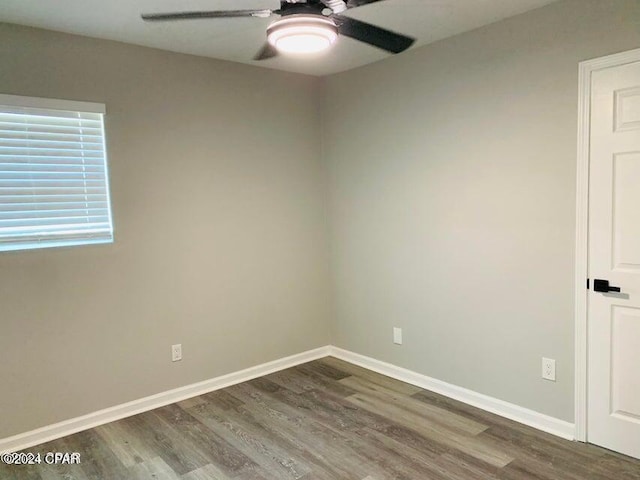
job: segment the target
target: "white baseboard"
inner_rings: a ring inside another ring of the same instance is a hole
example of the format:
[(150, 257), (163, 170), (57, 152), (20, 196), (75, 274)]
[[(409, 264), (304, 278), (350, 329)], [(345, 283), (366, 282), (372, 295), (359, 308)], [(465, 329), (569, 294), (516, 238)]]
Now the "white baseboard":
[(564, 421), (502, 400), (501, 400), (435, 379), (419, 373), (333, 346), (330, 349), (330, 355), (348, 362), (399, 380), (462, 402), (512, 420), (569, 440), (575, 440), (575, 424)]
[(465, 403), (569, 440), (575, 439), (575, 425), (571, 423), (533, 411), (529, 409), (457, 386), (378, 360), (333, 346), (325, 346), (207, 380), (132, 401), (0, 440), (0, 452), (11, 452), (21, 450), (101, 425), (193, 397), (243, 382), (330, 355), (348, 362)]
[(153, 395), (98, 411), (3, 439), (0, 439), (0, 452), (12, 452), (35, 446), (62, 437), (163, 406), (233, 385), (330, 355), (330, 346), (322, 347), (279, 359), (225, 375)]

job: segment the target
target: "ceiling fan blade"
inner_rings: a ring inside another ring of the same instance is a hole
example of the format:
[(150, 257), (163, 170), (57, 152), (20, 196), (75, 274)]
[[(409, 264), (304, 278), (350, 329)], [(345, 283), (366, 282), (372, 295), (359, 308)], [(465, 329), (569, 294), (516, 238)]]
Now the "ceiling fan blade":
[(256, 55), (253, 59), (256, 60), (262, 60), (272, 58), (276, 56), (278, 52), (277, 52), (276, 48), (271, 45), (268, 41)]
[(144, 21), (163, 21), (186, 20), (195, 19), (220, 18), (260, 17), (266, 18), (271, 16), (273, 12), (270, 10), (266, 10), (239, 10), (217, 11), (194, 11), (152, 14), (142, 14), (141, 16)]
[(409, 48), (415, 41), (415, 39), (365, 22), (341, 15), (334, 14), (331, 17), (336, 20), (339, 33), (346, 36), (377, 47), (395, 54), (403, 51)]

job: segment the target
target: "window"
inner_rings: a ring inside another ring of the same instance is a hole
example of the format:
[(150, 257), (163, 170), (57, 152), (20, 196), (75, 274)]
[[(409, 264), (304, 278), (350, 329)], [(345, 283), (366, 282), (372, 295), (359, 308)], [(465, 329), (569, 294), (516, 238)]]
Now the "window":
[(0, 95), (0, 251), (113, 242), (113, 233), (110, 206), (103, 118), (105, 107), (101, 104)]

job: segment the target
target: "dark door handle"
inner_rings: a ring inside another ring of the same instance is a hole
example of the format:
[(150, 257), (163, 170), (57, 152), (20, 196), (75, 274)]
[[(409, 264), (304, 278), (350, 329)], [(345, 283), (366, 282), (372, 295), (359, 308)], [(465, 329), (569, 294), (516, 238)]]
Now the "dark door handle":
[(594, 279), (594, 291), (599, 292), (619, 292), (621, 291), (620, 287), (610, 286), (609, 281), (607, 280), (598, 279)]

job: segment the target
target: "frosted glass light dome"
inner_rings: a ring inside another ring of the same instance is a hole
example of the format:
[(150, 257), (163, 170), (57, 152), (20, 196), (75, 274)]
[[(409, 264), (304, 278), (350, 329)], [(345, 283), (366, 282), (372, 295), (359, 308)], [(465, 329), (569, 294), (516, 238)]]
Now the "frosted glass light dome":
[(334, 44), (338, 35), (337, 27), (331, 20), (315, 15), (291, 15), (275, 22), (268, 27), (267, 32), (267, 41), (279, 51), (284, 53), (303, 54), (308, 54), (317, 53), (326, 50)]

